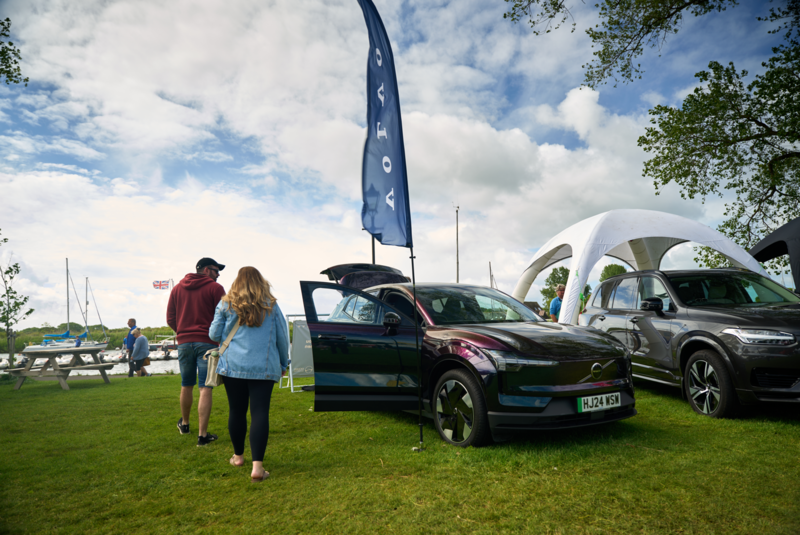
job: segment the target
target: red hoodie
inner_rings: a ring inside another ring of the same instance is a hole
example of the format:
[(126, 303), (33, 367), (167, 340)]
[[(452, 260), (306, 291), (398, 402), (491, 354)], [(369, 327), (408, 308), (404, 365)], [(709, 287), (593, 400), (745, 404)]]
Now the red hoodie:
[(185, 276), (173, 289), (170, 295), (167, 312), (167, 323), (177, 334), (177, 344), (196, 342), (219, 345), (209, 338), (209, 329), (214, 317), (215, 308), (226, 292), (222, 286), (204, 274), (190, 273)]

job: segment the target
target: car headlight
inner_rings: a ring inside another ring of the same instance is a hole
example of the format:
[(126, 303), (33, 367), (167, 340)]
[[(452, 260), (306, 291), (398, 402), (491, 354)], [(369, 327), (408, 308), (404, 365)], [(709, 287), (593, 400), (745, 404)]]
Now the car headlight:
[(794, 344), (796, 340), (794, 334), (770, 330), (752, 329), (727, 328), (722, 331), (723, 333), (733, 335), (742, 342), (746, 344), (759, 345), (786, 346)]
[(510, 352), (495, 350), (483, 349), (495, 365), (498, 371), (513, 372), (519, 371), (524, 367), (549, 367), (559, 365), (558, 361), (546, 359), (535, 359), (521, 358)]

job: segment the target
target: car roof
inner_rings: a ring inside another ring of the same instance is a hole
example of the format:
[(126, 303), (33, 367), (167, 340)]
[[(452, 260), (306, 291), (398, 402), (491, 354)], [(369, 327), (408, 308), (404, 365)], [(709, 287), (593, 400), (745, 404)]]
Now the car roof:
[(603, 282), (603, 283), (614, 280), (645, 274), (660, 274), (668, 277), (686, 275), (691, 275), (726, 272), (731, 272), (740, 273), (744, 272), (751, 273), (755, 273), (745, 268), (737, 268), (716, 268), (694, 269), (668, 270), (641, 270), (628, 272), (610, 277)]

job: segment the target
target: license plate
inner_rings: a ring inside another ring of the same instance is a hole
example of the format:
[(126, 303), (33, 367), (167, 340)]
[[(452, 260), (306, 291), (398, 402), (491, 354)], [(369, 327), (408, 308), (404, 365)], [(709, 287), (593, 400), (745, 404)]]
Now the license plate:
[(583, 413), (587, 412), (600, 411), (621, 406), (621, 402), (620, 393), (612, 393), (587, 397), (583, 397), (577, 398), (578, 408), (578, 413)]

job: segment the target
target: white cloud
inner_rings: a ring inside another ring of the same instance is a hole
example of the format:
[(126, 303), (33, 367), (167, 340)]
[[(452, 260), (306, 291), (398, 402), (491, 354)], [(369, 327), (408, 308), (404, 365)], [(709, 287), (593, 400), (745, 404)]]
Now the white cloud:
[[(152, 290), (151, 280), (182, 277), (202, 255), (230, 265), (221, 281), (228, 286), (239, 266), (256, 264), (275, 285), (286, 311), (301, 312), (298, 279), (320, 280), (319, 271), (333, 264), (370, 259), (370, 237), (360, 229), (360, 175), (365, 126), (365, 64), (368, 42), (361, 12), (352, 0), (281, 0), (226, 3), (183, 0), (159, 2), (33, 0), (8, 4), (24, 55), (26, 75), (37, 82), (27, 90), (0, 87), (0, 121), (11, 124), (0, 137), (0, 187), (15, 209), (4, 214), (3, 231), (33, 274), (25, 285), (38, 302), (35, 324), (60, 322), (63, 258), (70, 256), (75, 274), (91, 276), (104, 319), (118, 325), (134, 314), (145, 324), (162, 325), (167, 293)], [(599, 92), (576, 89), (591, 53), (586, 36), (564, 30), (534, 39), (526, 25), (502, 20), (503, 2), (377, 1), (392, 40), (399, 78), (419, 280), (455, 281), (455, 203), (460, 206), (460, 281), (487, 284), (490, 260), (501, 289), (510, 291), (535, 250), (555, 233), (584, 218), (613, 208), (643, 208), (666, 211), (713, 223), (723, 201), (685, 202), (669, 187), (657, 198), (650, 180), (640, 177), (644, 155), (635, 143), (647, 123), (640, 102), (654, 103), (692, 82), (685, 77), (664, 87), (651, 88), (623, 110), (602, 106)], [(378, 246), (377, 260), (410, 271), (407, 249)], [(585, 25), (595, 20), (593, 7), (579, 5), (573, 13)], [(564, 146), (546, 136), (555, 133), (578, 139), (577, 146)], [(104, 165), (102, 173), (72, 159)]]

